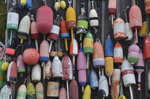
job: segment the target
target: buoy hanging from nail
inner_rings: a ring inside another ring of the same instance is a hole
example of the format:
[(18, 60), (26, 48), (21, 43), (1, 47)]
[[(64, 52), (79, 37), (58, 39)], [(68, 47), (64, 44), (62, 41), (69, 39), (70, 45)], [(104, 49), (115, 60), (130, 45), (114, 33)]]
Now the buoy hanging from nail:
[(109, 93), (108, 83), (107, 79), (104, 74), (104, 70), (102, 68), (102, 74), (99, 81), (99, 90), (98, 88), (99, 97), (104, 97), (102, 98), (108, 97)]
[(18, 73), (22, 73), (21, 74), (25, 72), (25, 65), (23, 61), (23, 56), (21, 55), (20, 54), (17, 58), (17, 65), (18, 69), (17, 67)]
[(58, 41), (60, 29), (60, 25), (61, 19), (59, 15), (57, 15), (56, 19), (55, 19), (51, 30), (48, 34), (47, 39), (50, 41), (49, 52), (51, 51), (52, 44), (54, 41)]
[(113, 22), (115, 17), (117, 5), (117, 1), (115, 0), (109, 0), (108, 3), (108, 14), (110, 14), (111, 18), (112, 28), (114, 23), (115, 22)]
[(46, 79), (50, 79), (52, 76), (52, 64), (50, 60), (46, 63), (45, 70), (45, 75)]
[(67, 92), (65, 88), (63, 87), (62, 87), (59, 92), (59, 99), (67, 99)]
[(39, 53), (36, 49), (32, 48), (28, 48), (30, 49), (25, 49), (23, 53), (23, 60), (26, 64), (30, 65), (34, 65), (39, 61), (39, 57), (40, 57)]
[(144, 0), (145, 8), (146, 15), (149, 15), (150, 13), (150, 4), (149, 6), (150, 0)]
[(63, 75), (62, 68), (62, 64), (58, 56), (55, 56), (52, 62), (52, 74), (54, 78), (59, 78), (57, 77), (61, 78)]
[(131, 99), (135, 99), (133, 97), (132, 89), (132, 85), (136, 84), (135, 78), (134, 71), (133, 67), (126, 58), (125, 58), (121, 66), (122, 75), (123, 81), (125, 87), (129, 87), (130, 91), (130, 93)]
[[(2, 71), (2, 65), (4, 62), (5, 61), (0, 59), (0, 78), (1, 76), (0, 83), (0, 89), (2, 89), (4, 85), (5, 78), (6, 74), (6, 71)], [(9, 65), (9, 64), (8, 63), (8, 65)]]
[(91, 99), (91, 90), (90, 85), (86, 85), (85, 90), (83, 94), (82, 99)]
[(145, 67), (144, 60), (142, 52), (142, 49), (139, 53), (139, 59), (136, 64), (135, 66), (135, 70), (138, 74), (138, 91), (142, 90), (141, 89), (141, 76), (144, 71)]
[[(136, 43), (138, 43), (138, 34), (137, 31), (139, 29), (142, 27), (142, 14), (141, 14), (141, 9), (136, 5), (134, 1), (134, 5), (130, 8), (130, 11), (129, 11), (129, 24), (130, 24), (130, 28), (135, 29), (135, 33), (136, 33)], [(134, 0), (135, 1), (135, 0)]]
[(64, 20), (62, 20), (60, 24), (60, 29), (61, 27), (60, 31), (61, 33), (61, 37), (64, 38), (65, 42), (65, 48), (67, 52), (68, 50), (68, 46), (67, 39), (69, 36), (69, 32), (66, 25), (66, 21)]
[(146, 21), (144, 21), (140, 30), (139, 31), (139, 36), (141, 37), (145, 37), (148, 29), (147, 30), (148, 26)]
[(31, 15), (31, 21), (32, 19), (31, 27), (31, 31), (30, 29), (31, 33), (31, 38), (35, 40), (35, 42), (36, 50), (39, 51), (38, 48), (38, 40), (40, 37), (37, 27), (37, 23), (36, 23), (33, 15)]
[(122, 63), (123, 59), (123, 50), (121, 45), (118, 41), (114, 47), (114, 63)]
[(126, 23), (125, 24), (125, 30), (126, 36), (125, 41), (132, 41), (133, 37), (133, 33), (131, 27), (130, 29), (129, 23), (127, 17), (127, 13), (126, 12), (129, 7), (128, 5), (124, 11)]
[(44, 99), (44, 88), (42, 83), (40, 82), (39, 81), (36, 85), (35, 89), (36, 93), (36, 99)]
[(119, 69), (114, 69), (114, 72), (112, 77), (111, 90), (111, 95), (112, 99), (118, 99), (119, 95), (120, 86), (120, 82), (121, 70)]
[(23, 83), (18, 89), (17, 95), (16, 99), (26, 99), (26, 87)]
[(79, 83), (82, 87), (82, 93), (84, 91), (84, 87), (86, 84), (87, 80), (86, 73), (87, 65), (86, 61), (86, 57), (83, 52), (83, 49), (80, 49), (79, 52), (77, 59), (77, 63), (78, 75), (78, 79)]
[(10, 43), (9, 43), (11, 46), (12, 40), (13, 31), (17, 31), (18, 30), (19, 18), (19, 14), (17, 12), (15, 7), (13, 7), (9, 9), (7, 16), (7, 26), (6, 24), (7, 30), (9, 30), (11, 32), (10, 35)]
[(81, 9), (81, 13), (78, 17), (77, 20), (78, 18), (77, 25), (77, 34), (81, 35), (80, 36), (80, 41), (82, 41), (82, 38), (85, 33), (86, 35), (86, 31), (88, 28), (88, 19), (86, 15), (85, 16), (86, 11), (85, 10), (85, 2), (81, 2), (81, 7), (82, 5)]
[(45, 34), (50, 32), (52, 28), (53, 24), (53, 12), (51, 8), (47, 6), (46, 1), (47, 0), (42, 0), (44, 4), (43, 6), (38, 9), (36, 14), (37, 28), (40, 33)]
[(110, 36), (109, 34), (105, 42), (105, 57), (113, 57), (114, 56), (114, 52), (113, 49), (114, 51), (113, 44), (113, 43), (110, 37)]
[(128, 59), (131, 64), (135, 64), (139, 59), (139, 55), (140, 49), (136, 44), (131, 44), (133, 45), (129, 46), (128, 51)]
[(30, 82), (27, 86), (27, 99), (35, 99), (36, 98), (35, 95), (35, 90), (34, 85)]
[(145, 36), (147, 37), (144, 38), (143, 45), (143, 50), (144, 54), (143, 52), (144, 56), (144, 60), (148, 60), (149, 62), (150, 58), (150, 35), (149, 34)]
[(68, 56), (64, 56), (62, 60), (62, 67), (63, 75), (62, 79), (65, 80), (66, 80), (67, 94), (67, 99), (69, 99), (69, 88), (68, 81), (73, 79), (72, 66), (71, 60)]
[(17, 36), (21, 41), (19, 42), (22, 43), (23, 43), (23, 40), (26, 40), (28, 37), (30, 29), (30, 23), (31, 25), (30, 19), (31, 18), (27, 15), (23, 17), (20, 22), (18, 31)]
[(99, 32), (98, 31), (98, 29), (97, 29), (99, 25), (98, 15), (94, 7), (94, 1), (92, 1), (92, 8), (89, 13), (89, 17), (90, 21), (89, 20), (90, 26), (91, 27), (95, 30), (95, 33)]
[(78, 84), (76, 80), (72, 80), (69, 85), (69, 99), (79, 99), (79, 94), (78, 89), (79, 91), (78, 87)]
[(41, 80), (41, 68), (39, 64), (37, 64), (33, 66), (32, 71), (32, 81), (37, 82)]
[(113, 57), (105, 57), (105, 72), (106, 74), (109, 78), (109, 85), (111, 85), (111, 76), (113, 75), (114, 69), (114, 64)]
[(114, 21), (114, 30), (113, 28), (114, 32), (114, 38), (117, 40), (123, 40), (124, 39), (126, 35), (125, 30), (125, 24), (123, 20), (124, 19), (118, 18)]
[(104, 67), (105, 66), (104, 53), (103, 48), (100, 42), (101, 41), (97, 41), (94, 43), (93, 50), (93, 66), (97, 68)]
[(77, 28), (76, 27), (76, 13), (74, 9), (74, 8), (71, 7), (72, 0), (68, 0), (69, 6), (67, 9), (66, 13), (66, 17), (67, 27), (69, 29), (71, 29), (71, 39), (73, 44), (73, 37), (74, 39), (73, 34), (73, 29)]

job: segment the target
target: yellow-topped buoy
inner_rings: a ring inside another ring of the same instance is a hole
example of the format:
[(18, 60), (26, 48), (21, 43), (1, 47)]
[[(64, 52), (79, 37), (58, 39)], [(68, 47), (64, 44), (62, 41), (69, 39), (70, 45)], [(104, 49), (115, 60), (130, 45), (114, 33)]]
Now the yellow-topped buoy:
[(67, 8), (66, 7), (66, 2), (63, 0), (60, 2), (60, 7), (63, 9)]
[(66, 16), (67, 28), (70, 29), (71, 29), (71, 33), (72, 45), (73, 43), (73, 29), (76, 28), (76, 14), (75, 10), (71, 7), (68, 7), (68, 8), (66, 12)]

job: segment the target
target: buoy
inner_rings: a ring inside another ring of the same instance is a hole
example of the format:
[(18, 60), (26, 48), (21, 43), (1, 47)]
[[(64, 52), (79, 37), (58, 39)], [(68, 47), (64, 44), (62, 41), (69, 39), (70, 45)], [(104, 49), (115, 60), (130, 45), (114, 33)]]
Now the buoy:
[(145, 37), (146, 35), (148, 26), (146, 21), (144, 21), (140, 30), (139, 31), (139, 36), (141, 37)]
[(25, 5), (27, 9), (28, 9), (32, 8), (32, 4), (31, 0), (27, 0), (27, 1), (26, 5)]
[(91, 90), (90, 85), (87, 85), (85, 88), (85, 89), (82, 99), (91, 99)]
[(95, 9), (94, 8), (94, 2), (92, 0), (92, 8), (89, 13), (89, 17), (90, 21), (89, 20), (90, 26), (91, 27), (95, 30), (95, 33), (98, 32), (97, 28), (99, 25), (98, 15)]
[(47, 6), (46, 1), (46, 0), (43, 1), (44, 5), (45, 6), (43, 6), (38, 9), (36, 14), (37, 28), (39, 32), (44, 34), (49, 33), (52, 28), (53, 22), (53, 12), (50, 7)]
[(4, 85), (5, 78), (6, 74), (6, 71), (2, 71), (2, 64), (4, 64), (4, 60), (1, 60), (0, 58), (0, 79), (1, 77), (0, 82), (0, 89), (2, 89)]
[(11, 46), (12, 39), (13, 31), (17, 31), (18, 30), (19, 18), (19, 14), (17, 12), (15, 7), (13, 7), (9, 9), (7, 16), (7, 31), (8, 29), (11, 33), (10, 34), (10, 44)]
[(114, 64), (113, 57), (105, 57), (105, 72), (106, 74), (109, 78), (109, 85), (111, 85), (111, 76), (113, 75), (114, 69)]
[(47, 87), (47, 96), (50, 97), (58, 97), (59, 93), (59, 82), (48, 82)]
[(96, 72), (93, 70), (91, 70), (90, 73), (90, 84), (91, 88), (95, 89), (98, 88), (99, 84), (98, 83), (98, 78)]
[(81, 7), (82, 5), (81, 9), (81, 13), (78, 17), (77, 20), (78, 18), (77, 23), (77, 32), (76, 33), (80, 35), (80, 41), (82, 41), (82, 37), (85, 33), (86, 35), (86, 31), (88, 28), (88, 19), (86, 15), (85, 14), (86, 10), (85, 12), (85, 2), (81, 2)]
[(150, 13), (150, 4), (149, 6), (150, 0), (144, 0), (145, 7), (145, 11), (148, 16)]
[(17, 95), (16, 99), (26, 99), (26, 87), (23, 83), (18, 89)]
[(122, 63), (123, 59), (123, 50), (121, 45), (118, 41), (114, 47), (114, 63)]
[(61, 27), (60, 31), (61, 33), (61, 37), (64, 38), (65, 42), (65, 48), (67, 52), (68, 50), (68, 46), (67, 39), (69, 36), (69, 32), (66, 25), (66, 21), (64, 20), (62, 20), (60, 24), (60, 29)]
[(69, 99), (79, 99), (79, 94), (78, 89), (79, 91), (78, 87), (78, 84), (76, 80), (72, 80), (69, 85)]
[(60, 5), (61, 8), (64, 9), (66, 8), (66, 2), (63, 0), (61, 0)]
[(27, 2), (27, 0), (20, 0), (20, 4), (23, 6), (25, 6)]
[(73, 44), (71, 40), (70, 45), (70, 53), (69, 53), (71, 57), (72, 55), (72, 61), (73, 65), (72, 63), (73, 67), (73, 75), (75, 78), (75, 56), (79, 55), (78, 54), (78, 43), (76, 39), (74, 37), (73, 42), (74, 42)]
[(80, 49), (79, 52), (77, 59), (77, 63), (78, 75), (78, 79), (79, 83), (82, 87), (82, 93), (84, 91), (84, 87), (86, 84), (87, 80), (86, 73), (87, 65), (86, 61), (86, 57), (83, 52), (83, 49)]
[(68, 56), (64, 56), (62, 60), (62, 67), (63, 75), (62, 79), (65, 80), (66, 80), (67, 94), (67, 99), (69, 99), (69, 92), (68, 81), (73, 79), (72, 66), (72, 64), (70, 58)]
[[(104, 67), (105, 66), (104, 53), (103, 48), (99, 40), (99, 43), (97, 40), (94, 44), (93, 49), (93, 66), (97, 68)], [(92, 87), (92, 86), (91, 85), (91, 87)]]
[(30, 29), (30, 23), (31, 25), (30, 19), (31, 18), (27, 15), (23, 17), (20, 22), (18, 31), (17, 36), (21, 41), (20, 43), (23, 43), (23, 40), (26, 40), (28, 37)]
[(39, 61), (39, 57), (40, 57), (39, 53), (36, 49), (32, 48), (28, 48), (30, 49), (25, 49), (23, 53), (23, 60), (26, 64), (30, 65), (34, 65)]
[(25, 71), (25, 65), (23, 61), (23, 56), (21, 55), (20, 54), (17, 58), (17, 65), (18, 69), (17, 67), (18, 73), (24, 73)]
[(52, 44), (54, 41), (58, 41), (59, 36), (60, 28), (61, 19), (59, 15), (58, 14), (55, 20), (54, 18), (54, 22), (51, 30), (48, 34), (47, 39), (50, 41), (49, 52), (51, 51)]
[(99, 83), (99, 87), (98, 91), (99, 93), (99, 97), (108, 97), (109, 93), (108, 82), (106, 77), (105, 77), (103, 69), (102, 70), (102, 75), (100, 77)]
[(139, 53), (139, 59), (136, 64), (135, 66), (135, 70), (138, 74), (138, 89), (140, 92), (141, 88), (141, 75), (144, 71), (145, 67), (143, 55), (141, 50)]
[(105, 42), (105, 57), (113, 57), (114, 53), (114, 52), (113, 49), (114, 51), (113, 47), (113, 43), (110, 37), (110, 35), (108, 35), (108, 37), (106, 41)]
[(128, 8), (128, 5), (124, 11), (126, 23), (125, 24), (125, 30), (126, 36), (125, 41), (132, 41), (133, 37), (133, 33), (131, 27), (130, 29), (129, 23), (127, 17), (127, 13), (126, 12)]
[(6, 71), (8, 69), (9, 63), (8, 62), (4, 62), (1, 66), (1, 70), (4, 71)]
[(73, 37), (74, 39), (73, 34), (73, 29), (77, 28), (76, 27), (76, 13), (74, 9), (74, 8), (71, 7), (71, 3), (73, 2), (69, 2), (69, 7), (67, 9), (66, 14), (66, 18), (67, 28), (70, 29), (71, 29), (71, 39), (73, 44)]
[(14, 85), (17, 81), (17, 64), (13, 61), (9, 64), (7, 72), (7, 81), (11, 83), (14, 83)]
[(59, 99), (67, 99), (67, 93), (65, 88), (63, 86), (60, 90), (59, 95)]
[(148, 35), (144, 38), (143, 45), (143, 50), (144, 54), (143, 52), (144, 56), (144, 60), (148, 60), (149, 62), (150, 58), (150, 35)]
[(129, 12), (129, 22), (130, 28), (135, 29), (136, 37), (136, 43), (138, 43), (138, 36), (137, 29), (140, 29), (142, 26), (142, 17), (141, 10), (136, 4), (135, 6), (135, 1), (134, 4), (130, 9)]
[(125, 87), (129, 87), (130, 91), (130, 93), (131, 99), (135, 99), (133, 98), (132, 87), (131, 86), (135, 84), (136, 84), (134, 72), (133, 66), (131, 65), (127, 59), (124, 59), (124, 60), (121, 66), (122, 75), (123, 81)]
[(120, 40), (124, 39), (126, 35), (125, 30), (125, 25), (124, 21), (120, 18), (117, 18), (114, 22), (114, 30), (113, 28), (114, 32), (114, 37), (116, 40)]
[(111, 16), (112, 27), (113, 27), (113, 23), (114, 25), (113, 21), (115, 17), (117, 5), (117, 1), (115, 0), (109, 0), (108, 3), (108, 14), (112, 15)]
[(45, 70), (45, 76), (47, 79), (51, 79), (49, 78), (52, 77), (52, 65), (50, 60), (46, 63)]
[(34, 85), (30, 82), (27, 86), (27, 99), (36, 99), (35, 94), (35, 90)]
[(57, 12), (60, 8), (60, 3), (59, 2), (55, 2), (54, 7), (54, 8)]
[(120, 83), (121, 70), (119, 69), (114, 69), (114, 72), (112, 77), (111, 90), (111, 95), (112, 99), (118, 99), (119, 95)]
[(62, 69), (62, 65), (61, 61), (60, 61), (58, 56), (55, 56), (52, 63), (52, 74), (54, 78), (59, 78), (57, 77), (61, 78), (63, 75)]
[(36, 85), (35, 89), (36, 93), (36, 99), (44, 99), (44, 88), (42, 83), (40, 82), (39, 81)]
[(8, 85), (4, 85), (4, 86), (1, 90), (1, 92), (0, 99), (10, 99), (10, 92), (11, 90), (9, 86)]
[(84, 39), (83, 44), (83, 50), (85, 55), (87, 55), (87, 69), (89, 66), (89, 55), (93, 53), (93, 37), (91, 33), (87, 33)]
[(37, 23), (36, 23), (33, 15), (31, 15), (31, 21), (32, 19), (31, 27), (31, 31), (30, 29), (31, 34), (31, 38), (35, 40), (35, 43), (36, 49), (38, 52), (38, 40), (40, 37), (37, 27)]
[(133, 45), (129, 46), (128, 51), (128, 59), (131, 64), (135, 64), (139, 59), (139, 55), (140, 49), (136, 44), (131, 44)]
[(41, 80), (41, 68), (39, 64), (37, 64), (33, 66), (32, 71), (32, 81), (37, 82)]

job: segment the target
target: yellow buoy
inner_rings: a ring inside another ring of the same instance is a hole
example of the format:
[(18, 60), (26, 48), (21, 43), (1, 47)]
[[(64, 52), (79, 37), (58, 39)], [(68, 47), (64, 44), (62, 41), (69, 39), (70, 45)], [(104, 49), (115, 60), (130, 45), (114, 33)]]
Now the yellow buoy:
[(105, 57), (105, 72), (106, 74), (109, 78), (109, 82), (110, 84), (110, 79), (113, 74), (114, 70), (114, 66), (113, 57)]
[(6, 71), (9, 65), (9, 63), (8, 62), (4, 62), (1, 67), (2, 72), (3, 71)]
[(91, 99), (91, 90), (90, 85), (87, 85), (85, 88), (84, 93), (82, 99)]
[(22, 6), (25, 6), (27, 2), (27, 0), (21, 0), (20, 3)]
[(55, 3), (54, 7), (57, 12), (60, 8), (60, 3), (59, 2), (55, 2)]
[(61, 1), (60, 3), (60, 7), (63, 9), (67, 8), (66, 7), (66, 2), (65, 1)]

